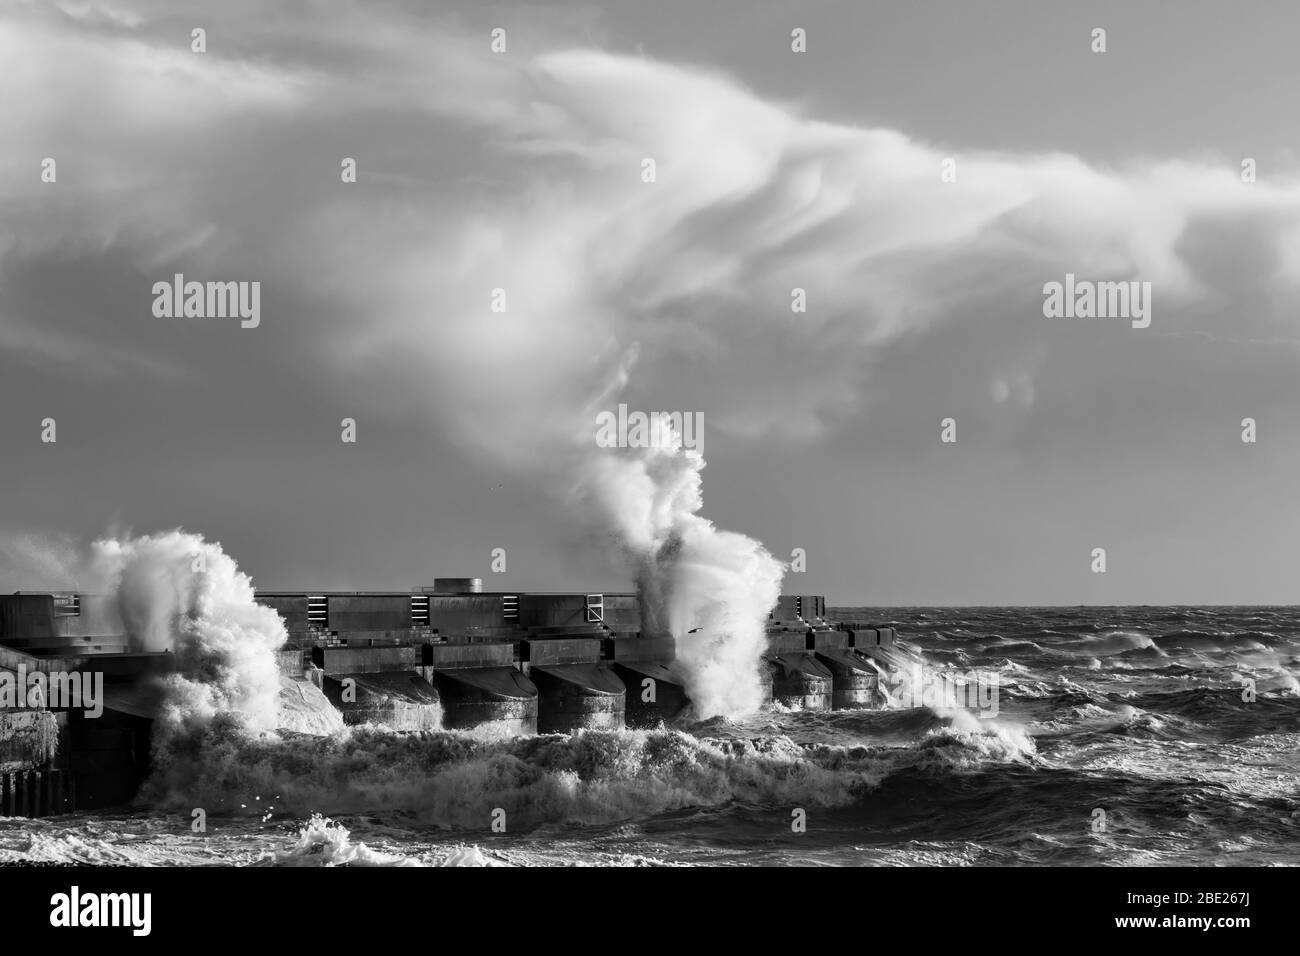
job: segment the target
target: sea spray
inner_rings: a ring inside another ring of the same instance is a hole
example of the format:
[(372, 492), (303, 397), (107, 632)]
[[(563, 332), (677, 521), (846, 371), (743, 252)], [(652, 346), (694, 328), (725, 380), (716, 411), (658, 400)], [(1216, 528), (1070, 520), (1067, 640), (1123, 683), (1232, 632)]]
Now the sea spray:
[(765, 645), (765, 619), (779, 596), (783, 567), (759, 542), (741, 534), (721, 530), (698, 513), (702, 506), (701, 472), (706, 464), (699, 452), (683, 448), (679, 434), (666, 427), (657, 442), (644, 447), (602, 448), (585, 462), (572, 498), (577, 512), (587, 516), (632, 569), (639, 591), (643, 631), (651, 636), (672, 635), (676, 644), (677, 663), (697, 717), (742, 717), (757, 711), (763, 700), (758, 670)]
[(343, 716), (332, 704), (317, 684), (307, 677), (281, 675), (277, 724), (279, 730), (317, 735), (327, 735), (341, 731), (344, 726)]
[(160, 808), (206, 807), (211, 812), (236, 814), (258, 794), (277, 794), (276, 808), (293, 815), (405, 811), (427, 825), (478, 830), (486, 827), (495, 808), (504, 809), (511, 831), (551, 823), (601, 824), (690, 807), (722, 806), (730, 803), (847, 806), (886, 775), (890, 757), (863, 750), (852, 756), (839, 747), (807, 751), (783, 737), (750, 740), (700, 739), (675, 731), (594, 731), (485, 742), (457, 732), (391, 733), (373, 727), (353, 727), (331, 737), (249, 736), (215, 720), (192, 744), (190, 774), (184, 784), (154, 778), (146, 792), (147, 801)]
[(250, 580), (217, 543), (178, 529), (149, 536), (103, 538), (93, 544), (89, 570), (101, 588), (114, 595), (127, 634), (137, 650), (174, 653), (177, 669), (161, 680), (165, 691), (161, 724), (175, 728), (205, 724), (219, 714), (237, 714), (240, 722), (250, 730), (268, 730), (276, 727), (280, 684), (274, 652), (288, 639), (283, 621), (275, 611), (256, 603)]
[(512, 865), (487, 855), (477, 846), (462, 846), (419, 857), (413, 857), (376, 850), (365, 843), (352, 841), (350, 830), (341, 824), (320, 814), (313, 814), (309, 821), (299, 829), (296, 840), (290, 847), (267, 854), (256, 863), (260, 866), (298, 867), (403, 867), (426, 866), (455, 867), (504, 867)]
[(289, 848), (264, 856), (257, 865), (297, 867), (320, 867), (343, 866), (357, 867), (376, 866), (419, 866), (419, 860), (395, 854), (387, 854), (370, 848), (364, 843), (354, 843), (347, 828), (320, 814), (313, 814), (309, 821), (301, 827), (294, 843)]
[(604, 824), (684, 809), (731, 806), (846, 807), (863, 800), (890, 777), (911, 770), (939, 777), (977, 772), (991, 763), (1024, 762), (1033, 756), (1032, 742), (982, 721), (963, 726), (951, 721), (924, 731), (905, 746), (800, 745), (783, 735), (736, 738), (698, 737), (671, 730), (594, 731), (488, 741), (451, 731), (393, 733), (377, 727), (351, 727), (333, 736), (251, 735), (218, 718), (189, 741), (187, 775), (154, 776), (145, 787), (144, 801), (155, 808), (185, 812), (196, 805), (220, 815), (254, 815), (272, 797), (276, 815), (305, 818), (313, 814), (402, 813), (425, 825), (483, 832), (496, 809), (504, 810), (510, 832), (551, 824)]

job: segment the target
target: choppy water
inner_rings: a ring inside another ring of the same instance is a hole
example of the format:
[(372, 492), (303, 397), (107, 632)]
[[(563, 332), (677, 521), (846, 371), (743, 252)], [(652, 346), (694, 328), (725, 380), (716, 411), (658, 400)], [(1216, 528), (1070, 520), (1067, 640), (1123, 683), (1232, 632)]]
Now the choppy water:
[[(1300, 608), (840, 609), (834, 616), (893, 624), (928, 672), (997, 674), (997, 717), (940, 707), (825, 713), (770, 712), (744, 723), (717, 720), (675, 728), (486, 741), (451, 733), (397, 734), (366, 727), (327, 738), (299, 736), (250, 742), (218, 724), (195, 749), (162, 755), (163, 771), (145, 796), (151, 809), (37, 821), (0, 819), (0, 860), (158, 864), (318, 865), (661, 864), (1297, 864), (1300, 857)], [(208, 812), (206, 834), (190, 829), (194, 806)], [(806, 812), (806, 833), (791, 830), (794, 810)], [(504, 810), (506, 833), (490, 831), (496, 809)], [(1243, 700), (1244, 678), (1255, 681), (1256, 700)]]

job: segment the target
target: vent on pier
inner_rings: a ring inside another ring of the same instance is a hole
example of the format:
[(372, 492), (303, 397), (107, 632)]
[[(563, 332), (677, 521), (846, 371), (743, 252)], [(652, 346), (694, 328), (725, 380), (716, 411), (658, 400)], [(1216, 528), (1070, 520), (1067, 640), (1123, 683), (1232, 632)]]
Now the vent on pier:
[(307, 596), (307, 619), (309, 627), (321, 629), (326, 629), (328, 625), (328, 604), (326, 596)]
[(425, 595), (412, 595), (410, 605), (411, 627), (416, 628), (425, 628), (429, 626), (430, 618), (430, 610), (429, 597)]

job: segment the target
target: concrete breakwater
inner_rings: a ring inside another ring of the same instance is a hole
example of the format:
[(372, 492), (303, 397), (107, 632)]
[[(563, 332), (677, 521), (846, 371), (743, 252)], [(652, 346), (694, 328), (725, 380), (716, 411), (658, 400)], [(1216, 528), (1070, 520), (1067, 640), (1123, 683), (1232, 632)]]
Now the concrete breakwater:
[[(317, 733), (345, 724), (381, 723), (395, 730), (470, 730), (483, 735), (521, 735), (654, 726), (680, 716), (691, 704), (671, 636), (642, 633), (638, 597), (631, 593), (484, 593), (478, 579), (439, 579), (431, 589), (402, 592), (257, 592), (256, 601), (281, 615), (290, 639), (278, 653), (283, 699), (309, 716)], [(78, 710), (46, 708), (0, 715), (0, 788), (5, 812), (34, 816), (118, 805), (130, 799), (148, 772), (151, 729), (163, 701), (153, 677), (174, 667), (171, 653), (138, 653), (103, 598), (92, 595), (24, 594), (0, 596), (0, 670), (103, 674), (103, 711), (97, 720)], [(892, 629), (826, 621), (821, 596), (782, 596), (770, 616), (761, 676), (767, 699), (781, 707), (820, 710), (882, 706), (895, 637)]]

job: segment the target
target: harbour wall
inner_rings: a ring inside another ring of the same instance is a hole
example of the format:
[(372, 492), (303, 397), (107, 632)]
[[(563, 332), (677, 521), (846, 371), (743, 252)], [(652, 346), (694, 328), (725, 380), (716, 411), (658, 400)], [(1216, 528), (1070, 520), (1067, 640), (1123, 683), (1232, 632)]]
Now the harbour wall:
[[(383, 724), (397, 730), (463, 730), (489, 736), (657, 726), (687, 712), (690, 702), (671, 636), (643, 634), (636, 594), (486, 594), (469, 579), (456, 579), (458, 591), (362, 592), (257, 592), (257, 601), (281, 614), (290, 638), (276, 661), (285, 682), (308, 707), (310, 693), (329, 702), (331, 722)], [(105, 675), (105, 708), (97, 719), (67, 708), (0, 713), (0, 811), (39, 815), (119, 805), (129, 800), (149, 771), (149, 741), (162, 698), (152, 678), (172, 667), (172, 655), (138, 653), (108, 603), (94, 595), (0, 595), (0, 670), (94, 671)], [(879, 706), (895, 640), (892, 629), (826, 622), (823, 597), (782, 595), (770, 616), (761, 675), (768, 700), (782, 707), (816, 711)]]

